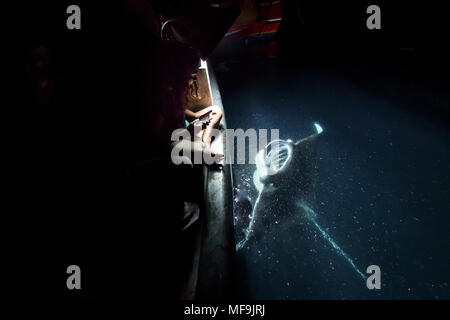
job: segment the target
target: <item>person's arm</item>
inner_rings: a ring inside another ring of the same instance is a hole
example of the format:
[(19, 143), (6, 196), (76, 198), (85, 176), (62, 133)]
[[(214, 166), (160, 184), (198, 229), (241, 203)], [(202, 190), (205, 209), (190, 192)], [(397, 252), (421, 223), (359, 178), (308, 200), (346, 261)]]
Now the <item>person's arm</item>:
[(210, 112), (214, 115), (217, 113), (216, 107), (215, 106), (212, 106), (208, 107), (198, 111), (199, 112), (193, 112), (193, 111), (189, 109), (185, 109), (185, 113), (186, 117), (192, 121), (200, 118), (207, 113)]
[(188, 109), (185, 109), (185, 115), (188, 121), (190, 122), (196, 119), (197, 119), (196, 115), (197, 114)]
[(197, 112), (193, 112), (188, 109), (185, 110), (185, 114), (187, 118), (194, 119), (190, 121), (194, 121), (200, 118), (207, 113), (211, 113), (211, 117), (206, 121), (202, 122), (202, 128), (203, 132), (199, 136), (209, 149), (211, 142), (212, 134), (212, 130), (215, 126), (220, 120), (222, 116), (222, 109), (216, 106), (211, 106), (201, 110)]
[(202, 138), (203, 141), (206, 145), (209, 148), (211, 144), (212, 135), (212, 131), (215, 126), (220, 120), (222, 116), (222, 109), (216, 106), (212, 106), (206, 109), (210, 109), (205, 112), (207, 112), (211, 109), (211, 116), (204, 130)]

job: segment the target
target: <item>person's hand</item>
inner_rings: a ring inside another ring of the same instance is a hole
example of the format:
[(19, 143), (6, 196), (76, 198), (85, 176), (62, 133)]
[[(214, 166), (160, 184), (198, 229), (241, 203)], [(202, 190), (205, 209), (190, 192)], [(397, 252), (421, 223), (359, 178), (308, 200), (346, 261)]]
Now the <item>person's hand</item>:
[(202, 130), (206, 129), (209, 125), (211, 121), (210, 118), (209, 120), (203, 121), (202, 124)]

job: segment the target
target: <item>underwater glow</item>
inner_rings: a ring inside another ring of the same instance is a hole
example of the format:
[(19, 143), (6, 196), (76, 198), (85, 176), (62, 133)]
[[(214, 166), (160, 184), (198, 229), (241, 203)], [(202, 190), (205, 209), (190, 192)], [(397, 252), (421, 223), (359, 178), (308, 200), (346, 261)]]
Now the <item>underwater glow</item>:
[(320, 124), (316, 123), (314, 123), (314, 125), (317, 131), (317, 134), (319, 134), (323, 132), (323, 129)]
[(264, 150), (260, 150), (256, 156), (255, 158), (256, 168), (253, 175), (253, 181), (255, 186), (260, 194), (263, 188), (263, 185), (260, 180), (261, 177), (267, 175), (267, 169), (263, 158)]
[(253, 175), (253, 182), (255, 186), (259, 193), (261, 193), (263, 186), (263, 185), (260, 180), (260, 176), (257, 170), (256, 170)]
[[(259, 193), (253, 208), (249, 225), (245, 232), (245, 237), (236, 246), (237, 251), (243, 248), (254, 231), (254, 227), (256, 216), (256, 211), (258, 208), (262, 193), (268, 188), (273, 191), (271, 184), (267, 186), (260, 180), (269, 174), (276, 174), (283, 170), (289, 163), (293, 155), (293, 145), (291, 141), (276, 140), (269, 143), (264, 150), (260, 150), (256, 156), (255, 162), (256, 164), (256, 169), (253, 176), (253, 182)], [(298, 202), (296, 205), (302, 209), (302, 217), (312, 223), (320, 233), (330, 244), (337, 252), (341, 256), (345, 259), (358, 274), (365, 280), (366, 276), (359, 270), (352, 259), (339, 246), (327, 232), (316, 222), (317, 213), (306, 204), (302, 202)], [(323, 128), (318, 123), (314, 123), (317, 133), (320, 134), (323, 132)], [(264, 156), (265, 151), (275, 142), (275, 147), (270, 150), (267, 155)]]
[(308, 217), (309, 219), (313, 224), (319, 231), (321, 235), (325, 238), (340, 255), (347, 260), (347, 261), (358, 274), (365, 280), (366, 280), (366, 276), (358, 269), (353, 261), (339, 246), (326, 231), (322, 229), (315, 219), (312, 217), (316, 216), (316, 214), (313, 210), (304, 204), (300, 204), (300, 205), (305, 211), (306, 212), (305, 217)]
[[(317, 229), (323, 237), (323, 238), (327, 240), (340, 256), (342, 256), (361, 277), (365, 280), (368, 279), (358, 268), (353, 261), (347, 254), (333, 239), (317, 222), (315, 218), (318, 214), (308, 206), (303, 203), (297, 204), (304, 210), (303, 217), (309, 220)], [(264, 184), (260, 183), (257, 173), (255, 170), (254, 181), (258, 181), (260, 188), (259, 193), (252, 211), (250, 222), (248, 227), (245, 231), (245, 236), (236, 246), (236, 251), (237, 251), (243, 248), (251, 235), (253, 228), (256, 216), (255, 212), (258, 207), (261, 196), (264, 190)]]
[[(256, 188), (260, 193), (263, 185), (261, 179), (270, 175), (274, 175), (281, 171), (288, 166), (292, 158), (293, 152), (293, 144), (291, 140), (283, 141), (285, 140), (274, 140), (269, 143), (266, 147), (258, 152), (255, 158), (256, 169), (253, 175), (253, 181)], [(271, 147), (270, 151), (267, 150)]]
[(293, 150), (292, 148), (292, 144), (282, 140), (273, 141), (267, 145), (266, 149), (273, 144), (275, 145), (267, 154), (265, 162), (271, 170), (271, 174), (275, 174), (285, 168), (289, 163), (291, 159)]
[[(253, 227), (255, 219), (255, 210), (258, 206), (261, 196), (264, 190), (264, 185), (260, 183), (261, 187), (261, 190), (260, 190), (257, 198), (253, 207), (252, 213), (249, 225), (247, 229), (245, 231), (245, 236), (240, 242), (236, 244), (236, 251), (242, 249), (248, 240), (250, 236), (253, 231)], [(255, 170), (255, 174), (257, 173)], [(259, 178), (256, 179), (259, 180)]]

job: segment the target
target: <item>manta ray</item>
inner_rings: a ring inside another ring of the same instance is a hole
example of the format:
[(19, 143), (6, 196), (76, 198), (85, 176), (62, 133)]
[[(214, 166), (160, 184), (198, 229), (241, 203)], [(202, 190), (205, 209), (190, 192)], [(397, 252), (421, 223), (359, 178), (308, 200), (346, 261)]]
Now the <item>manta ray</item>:
[[(328, 232), (319, 225), (315, 208), (316, 196), (315, 188), (317, 173), (317, 145), (323, 135), (323, 130), (320, 124), (314, 123), (315, 133), (296, 142), (289, 140), (273, 140), (255, 156), (256, 169), (253, 175), (253, 182), (259, 194), (254, 202), (249, 224), (245, 232), (245, 237), (237, 243), (236, 248), (237, 253), (244, 261), (249, 273), (261, 272), (264, 268), (265, 275), (269, 275), (273, 272), (283, 272), (282, 269), (294, 265), (289, 263), (296, 253), (290, 251), (294, 247), (298, 247), (299, 256), (307, 250), (312, 250), (313, 242), (320, 238), (320, 243), (325, 244), (328, 251), (333, 250), (345, 260), (337, 259), (341, 269), (351, 270), (340, 262), (347, 261), (359, 279), (366, 279), (365, 275), (360, 271), (352, 259), (345, 253)], [(306, 241), (298, 241), (299, 237)], [(284, 261), (283, 266), (278, 261)]]
[[(236, 249), (240, 250), (245, 247), (257, 245), (266, 238), (284, 231), (293, 225), (301, 223), (305, 217), (314, 218), (315, 214), (311, 208), (315, 201), (315, 184), (317, 172), (316, 145), (323, 132), (322, 126), (315, 124), (316, 133), (294, 143), (292, 140), (273, 140), (264, 149), (260, 150), (255, 159), (256, 169), (253, 175), (253, 182), (259, 193), (254, 205), (249, 225), (245, 233), (245, 238), (237, 244)], [(299, 214), (292, 214), (293, 210)]]

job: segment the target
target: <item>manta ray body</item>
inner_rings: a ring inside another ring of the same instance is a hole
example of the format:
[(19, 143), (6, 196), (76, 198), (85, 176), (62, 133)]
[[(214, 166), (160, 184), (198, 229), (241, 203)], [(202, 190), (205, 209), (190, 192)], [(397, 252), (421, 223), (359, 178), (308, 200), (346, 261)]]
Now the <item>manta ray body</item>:
[(319, 124), (315, 124), (316, 133), (296, 142), (280, 140), (273, 141), (267, 145), (265, 149), (261, 150), (256, 157), (256, 169), (253, 176), (253, 181), (259, 193), (254, 205), (249, 226), (246, 231), (245, 238), (237, 244), (237, 250), (252, 246), (257, 246), (259, 242), (269, 239), (273, 240), (273, 236), (285, 231), (308, 220), (316, 215), (311, 208), (315, 202), (315, 184), (317, 172), (316, 145), (321, 136), (323, 131)]
[[(274, 140), (256, 155), (256, 169), (253, 176), (254, 184), (259, 193), (254, 203), (249, 224), (245, 232), (245, 237), (235, 245), (242, 274), (247, 273), (242, 281), (252, 284), (256, 291), (263, 292), (273, 281), (273, 290), (280, 290), (280, 285), (285, 287), (293, 276), (302, 279), (306, 293), (302, 297), (323, 297), (324, 290), (332, 291), (324, 287), (330, 279), (330, 269), (346, 279), (352, 279), (358, 288), (366, 285), (360, 281), (366, 278), (353, 261), (318, 222), (318, 215), (315, 209), (317, 171), (317, 145), (323, 135), (322, 127), (315, 123), (316, 133), (296, 142), (289, 140)], [(273, 296), (261, 296), (261, 298), (269, 298)], [(337, 259), (335, 253), (342, 258)], [(336, 298), (335, 294), (329, 298)], [(263, 283), (264, 287), (258, 288)]]

